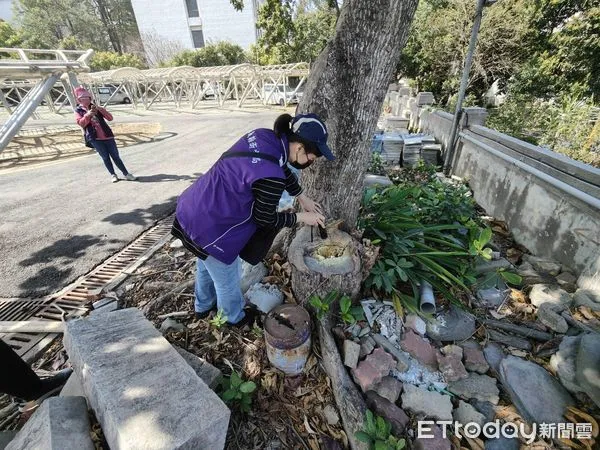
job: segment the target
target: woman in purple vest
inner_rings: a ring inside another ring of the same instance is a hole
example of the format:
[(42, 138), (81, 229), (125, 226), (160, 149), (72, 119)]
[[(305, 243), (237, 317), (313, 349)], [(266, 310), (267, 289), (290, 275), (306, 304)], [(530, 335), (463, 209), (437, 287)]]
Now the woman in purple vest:
[[(296, 177), (287, 166), (288, 163), (298, 169), (306, 169), (320, 156), (332, 161), (334, 157), (327, 144), (328, 133), (324, 123), (314, 114), (292, 116), (283, 113), (276, 121), (273, 130), (262, 128), (251, 131), (239, 140), (201, 177), (179, 196), (172, 233), (183, 241), (184, 246), (198, 257), (195, 290), (195, 304), (196, 318), (206, 318), (214, 306), (223, 311), (228, 323), (241, 327), (253, 323), (254, 309), (244, 309), (245, 302), (240, 288), (241, 274), (240, 253), (257, 230), (292, 227), (299, 223), (325, 226), (320, 205), (304, 195)], [(278, 203), (284, 190), (296, 197), (304, 211), (299, 213), (276, 212)]]
[(119, 181), (118, 177), (115, 173), (111, 158), (128, 181), (135, 181), (136, 177), (132, 174), (128, 172), (119, 155), (113, 132), (105, 120), (112, 121), (113, 117), (105, 108), (95, 105), (92, 101), (91, 94), (84, 87), (80, 86), (75, 89), (75, 94), (78, 104), (75, 111), (76, 123), (84, 129), (84, 138), (87, 146), (93, 147), (101, 157), (105, 165), (111, 176), (112, 183)]

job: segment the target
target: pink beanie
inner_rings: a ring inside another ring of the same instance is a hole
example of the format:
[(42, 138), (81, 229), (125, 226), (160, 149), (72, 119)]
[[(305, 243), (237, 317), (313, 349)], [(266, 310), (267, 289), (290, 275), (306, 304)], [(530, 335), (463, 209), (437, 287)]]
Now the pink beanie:
[(76, 98), (78, 99), (86, 96), (91, 98), (91, 94), (90, 93), (85, 87), (81, 86), (80, 86), (76, 88), (75, 87), (74, 93)]

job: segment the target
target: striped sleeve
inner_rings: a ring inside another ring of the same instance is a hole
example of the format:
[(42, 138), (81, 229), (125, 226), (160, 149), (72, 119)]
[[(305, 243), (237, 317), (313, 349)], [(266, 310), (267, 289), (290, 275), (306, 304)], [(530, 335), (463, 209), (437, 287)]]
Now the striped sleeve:
[(253, 221), (260, 227), (267, 228), (276, 228), (293, 227), (296, 223), (297, 219), (295, 213), (281, 213), (277, 212), (278, 203), (286, 186), (286, 181), (278, 178), (264, 178), (258, 180), (253, 183), (252, 190), (255, 200), (252, 212)]
[(287, 165), (283, 166), (284, 173), (286, 177), (285, 184), (285, 189), (291, 196), (295, 197), (301, 194), (303, 190), (299, 184), (298, 180), (296, 176), (290, 169)]

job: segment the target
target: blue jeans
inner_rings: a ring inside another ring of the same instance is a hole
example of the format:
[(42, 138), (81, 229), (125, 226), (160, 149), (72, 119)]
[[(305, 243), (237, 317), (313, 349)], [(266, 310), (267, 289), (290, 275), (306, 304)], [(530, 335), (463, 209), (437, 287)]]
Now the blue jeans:
[(241, 290), (241, 277), (242, 269), (240, 257), (231, 264), (227, 265), (210, 256), (205, 260), (197, 259), (195, 290), (195, 311), (201, 313), (208, 311), (216, 304), (219, 310), (223, 310), (223, 314), (227, 317), (227, 322), (234, 324), (240, 321), (245, 316), (243, 309), (245, 302)]
[(116, 143), (114, 138), (106, 140), (92, 140), (91, 142), (95, 149), (102, 159), (105, 166), (111, 175), (115, 174), (111, 159), (123, 174), (125, 177), (128, 173), (128, 172), (124, 164), (120, 158)]

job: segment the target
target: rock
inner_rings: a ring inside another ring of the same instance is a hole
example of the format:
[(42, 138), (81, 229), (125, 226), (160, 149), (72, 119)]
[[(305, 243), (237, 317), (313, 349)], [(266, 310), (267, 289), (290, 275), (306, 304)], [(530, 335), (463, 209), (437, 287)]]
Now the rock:
[(486, 360), (490, 367), (498, 374), (500, 363), (506, 356), (502, 349), (498, 344), (494, 343), (488, 343), (484, 348), (483, 352)]
[(488, 439), (485, 443), (485, 450), (519, 450), (521, 447), (520, 441), (516, 438), (509, 438), (500, 436), (502, 437)]
[(186, 326), (177, 321), (176, 319), (172, 318), (166, 318), (162, 323), (160, 329), (160, 331), (164, 334), (168, 332), (183, 332), (186, 330)]
[(201, 379), (213, 390), (221, 383), (222, 377), (222, 372), (207, 361), (177, 346), (173, 345), (173, 347), (184, 359), (188, 365), (190, 365), (200, 379)]
[(390, 376), (386, 376), (375, 386), (374, 390), (377, 394), (393, 403), (397, 401), (402, 391), (403, 385), (400, 381), (395, 378)]
[(18, 433), (15, 429), (11, 431), (0, 431), (0, 450), (4, 450), (7, 447), (8, 443), (12, 441), (17, 434)]
[(437, 358), (439, 369), (443, 374), (446, 381), (450, 382), (459, 380), (468, 376), (468, 374), (462, 363), (463, 350), (459, 346), (453, 345), (449, 345), (442, 348), (441, 352), (445, 355), (437, 354)]
[(471, 405), (459, 399), (459, 407), (453, 410), (453, 416), (454, 420), (458, 422), (464, 426), (469, 423), (473, 422), (478, 424), (482, 427), (485, 422), (485, 416), (479, 412)]
[(450, 308), (450, 309), (438, 315), (436, 319), (431, 321), (427, 322), (427, 333), (429, 337), (437, 341), (459, 341), (467, 339), (473, 335), (476, 329), (475, 318), (470, 314), (453, 305)]
[(361, 339), (359, 358), (361, 359), (372, 353), (374, 349), (376, 344), (374, 340), (370, 336), (366, 336), (362, 338)]
[(553, 306), (547, 303), (543, 303), (538, 309), (537, 313), (537, 317), (538, 321), (555, 332), (563, 334), (566, 333), (569, 327), (565, 319), (560, 315), (554, 311)]
[[(95, 307), (94, 308), (88, 315), (93, 316), (97, 314), (101, 314), (115, 311), (119, 309), (119, 303), (114, 299), (109, 299), (113, 301), (103, 303), (101, 306)], [(102, 300), (98, 301), (101, 302)]]
[(405, 384), (402, 396), (402, 407), (406, 410), (418, 415), (439, 420), (452, 420), (452, 404), (449, 396), (433, 391), (429, 391), (409, 384)]
[(543, 304), (550, 304), (556, 311), (561, 311), (569, 307), (572, 301), (571, 296), (564, 290), (555, 286), (543, 284), (537, 284), (533, 286), (529, 296), (531, 303), (539, 308)]
[(173, 256), (176, 258), (176, 259), (185, 257), (187, 253), (184, 251), (177, 251), (179, 252), (175, 252)]
[(367, 356), (365, 360), (360, 362), (356, 368), (351, 370), (355, 381), (361, 388), (363, 392), (366, 392), (381, 381), (383, 377), (388, 375), (390, 371), (396, 365), (392, 356), (384, 350), (380, 348), (376, 348), (371, 355)]
[(484, 261), (477, 264), (474, 269), (477, 274), (482, 274), (496, 271), (501, 269), (510, 270), (514, 269), (513, 265), (505, 258), (503, 258), (496, 260)]
[(242, 270), (241, 285), (242, 293), (245, 294), (251, 286), (261, 282), (268, 274), (268, 270), (266, 266), (262, 262), (254, 266), (244, 261), (242, 264)]
[(506, 357), (500, 364), (500, 379), (504, 387), (509, 394), (514, 405), (525, 420), (531, 423), (560, 423), (564, 421), (563, 414), (567, 406), (574, 405), (573, 399), (563, 386), (543, 368), (534, 363), (511, 355)]
[(94, 445), (90, 436), (90, 426), (85, 398), (81, 397), (52, 397), (45, 400), (8, 445), (5, 450), (28, 450), (32, 449), (55, 450), (71, 449), (86, 450), (94, 450)]
[(492, 308), (496, 308), (500, 306), (508, 296), (505, 290), (501, 290), (495, 287), (491, 287), (493, 288), (483, 289), (477, 291), (477, 297), (481, 303), (481, 306)]
[(583, 389), (578, 386), (576, 378), (576, 366), (575, 368), (578, 347), (581, 340), (581, 336), (565, 336), (560, 343), (558, 351), (550, 357), (550, 366), (558, 376), (560, 381), (566, 389), (574, 393), (583, 391)]
[(174, 239), (169, 246), (170, 248), (175, 249), (183, 248), (183, 244), (181, 240), (179, 239)]
[(586, 295), (591, 300), (596, 303), (600, 303), (600, 288), (595, 289), (591, 289), (581, 288), (580, 290), (582, 294)]
[(435, 370), (437, 369), (437, 363), (436, 350), (427, 340), (416, 334), (412, 330), (408, 329), (404, 334), (400, 343), (401, 348), (419, 361)]
[(495, 379), (486, 375), (479, 375), (471, 372), (468, 377), (464, 379), (455, 382), (449, 383), (448, 388), (449, 391), (465, 399), (476, 399), (482, 401), (487, 401), (497, 406), (499, 399), (499, 391)]
[(600, 334), (592, 333), (582, 335), (577, 354), (576, 365), (576, 379), (578, 383), (594, 402), (600, 408)]
[[(403, 371), (409, 367), (410, 363), (410, 357), (407, 353), (402, 351), (394, 345), (386, 338), (379, 334), (374, 334), (372, 337), (376, 344), (391, 354), (398, 363), (398, 370)], [(404, 370), (400, 369), (400, 367), (404, 367)]]
[(532, 265), (528, 263), (525, 263), (519, 266), (517, 271), (518, 275), (522, 277), (523, 286), (529, 286), (537, 284), (541, 284), (546, 283), (552, 281), (552, 280), (549, 276), (540, 274), (534, 270)]
[(386, 186), (393, 185), (393, 183), (388, 176), (383, 176), (370, 174), (366, 174), (364, 181), (364, 186), (366, 187), (375, 185)]
[(492, 422), (495, 420), (496, 412), (495, 406), (489, 402), (480, 401), (476, 399), (471, 399), (469, 402), (473, 407), (485, 417), (485, 422)]
[(361, 346), (353, 341), (347, 339), (344, 342), (343, 348), (344, 356), (344, 365), (348, 367), (353, 369), (357, 367)]
[(390, 423), (392, 427), (392, 434), (399, 436), (403, 433), (406, 426), (410, 420), (404, 411), (392, 402), (373, 391), (366, 392), (366, 402), (368, 407), (377, 415), (382, 417)]
[(574, 306), (578, 307), (582, 306), (590, 308), (593, 311), (600, 311), (600, 303), (595, 301), (588, 295), (588, 291), (581, 289), (579, 289), (573, 294)]
[[(101, 425), (108, 447), (116, 449), (163, 448), (224, 448), (229, 421), (230, 411), (218, 396), (198, 377), (194, 371), (152, 324), (134, 307), (85, 319), (67, 321), (63, 342), (75, 372), (80, 378), (87, 397)], [(78, 448), (71, 445), (62, 448)]]
[(556, 277), (556, 281), (557, 281), (560, 287), (569, 293), (574, 293), (577, 289), (577, 278), (572, 274), (568, 272), (563, 272)]
[(106, 297), (92, 303), (93, 310), (94, 309), (96, 309), (104, 307), (104, 306), (116, 301), (116, 299), (112, 297)]
[[(61, 390), (59, 396), (62, 397), (81, 397), (85, 398), (85, 393), (83, 389), (83, 386), (79, 378), (76, 373), (72, 373), (69, 377), (67, 381)], [(87, 397), (86, 400), (87, 403)]]
[(283, 294), (277, 285), (257, 283), (249, 288), (246, 292), (246, 297), (249, 302), (257, 306), (258, 309), (264, 313), (267, 313), (277, 306), (283, 303), (284, 296)]
[(323, 411), (325, 419), (329, 425), (334, 426), (338, 425), (338, 424), (340, 420), (338, 413), (336, 409), (333, 405), (329, 404), (327, 405), (326, 405)]
[(491, 340), (498, 342), (500, 342), (505, 345), (524, 350), (528, 351), (532, 351), (532, 346), (529, 340), (520, 337), (497, 331), (493, 329), (488, 329), (488, 334)]
[(551, 260), (545, 259), (530, 255), (524, 254), (522, 259), (526, 262), (530, 263), (535, 270), (539, 272), (548, 274), (555, 277), (561, 272), (562, 268), (561, 264)]
[(415, 314), (408, 314), (405, 319), (405, 327), (410, 328), (421, 336), (425, 335), (426, 331), (426, 323), (422, 318)]
[(481, 374), (485, 374), (489, 370), (490, 366), (487, 362), (485, 357), (477, 342), (468, 342), (463, 345), (464, 365), (467, 370), (476, 372)]
[(434, 426), (431, 432), (432, 438), (422, 438), (420, 437), (414, 440), (413, 443), (414, 450), (452, 450), (451, 442), (448, 438), (444, 438), (442, 429), (438, 426)]

